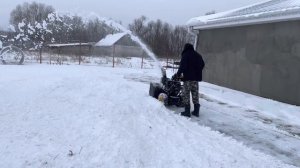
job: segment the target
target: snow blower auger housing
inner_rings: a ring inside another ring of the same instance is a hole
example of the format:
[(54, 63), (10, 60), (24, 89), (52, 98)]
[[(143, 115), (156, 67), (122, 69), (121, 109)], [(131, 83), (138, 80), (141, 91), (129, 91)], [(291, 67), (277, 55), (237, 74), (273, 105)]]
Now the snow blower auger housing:
[(182, 92), (183, 90), (183, 86), (181, 80), (182, 79), (178, 77), (177, 74), (173, 75), (171, 79), (169, 78), (167, 78), (166, 72), (163, 68), (162, 71), (162, 75), (161, 82), (159, 83), (150, 83), (149, 95), (161, 101), (163, 101), (166, 106), (170, 106), (174, 105), (179, 107), (183, 107), (183, 96)]

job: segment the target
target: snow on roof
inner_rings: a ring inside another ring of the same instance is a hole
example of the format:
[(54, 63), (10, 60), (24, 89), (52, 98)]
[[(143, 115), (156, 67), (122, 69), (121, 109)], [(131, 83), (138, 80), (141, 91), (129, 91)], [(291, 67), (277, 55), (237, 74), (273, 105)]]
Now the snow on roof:
[(75, 46), (89, 46), (93, 44), (90, 43), (68, 43), (64, 44), (48, 44), (49, 47), (60, 47)]
[(193, 27), (193, 29), (207, 29), (212, 28), (231, 27), (245, 25), (257, 24), (262, 23), (267, 23), (283, 21), (292, 20), (300, 20), (300, 0), (270, 0), (244, 7), (232, 10), (214, 14), (205, 16), (196, 17), (189, 20), (187, 24), (189, 27)]
[(115, 34), (110, 34), (108, 35), (97, 43), (96, 42), (95, 46), (111, 46), (113, 45), (123, 37), (128, 34), (126, 33), (119, 33)]

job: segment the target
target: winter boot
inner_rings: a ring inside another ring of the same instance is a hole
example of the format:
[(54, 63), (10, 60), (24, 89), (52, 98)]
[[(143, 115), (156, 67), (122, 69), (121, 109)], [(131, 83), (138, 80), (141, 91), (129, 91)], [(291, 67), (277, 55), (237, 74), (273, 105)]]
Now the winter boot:
[(180, 115), (187, 117), (191, 117), (190, 108), (190, 106), (185, 106), (185, 111), (180, 113), (182, 114)]
[(192, 115), (195, 115), (193, 116), (199, 117), (200, 104), (195, 104), (194, 107), (194, 112), (193, 110)]

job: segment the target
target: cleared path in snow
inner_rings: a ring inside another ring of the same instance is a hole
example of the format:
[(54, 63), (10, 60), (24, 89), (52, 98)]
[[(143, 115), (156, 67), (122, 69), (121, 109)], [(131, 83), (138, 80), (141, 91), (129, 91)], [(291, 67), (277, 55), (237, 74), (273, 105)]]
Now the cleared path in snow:
[[(246, 109), (242, 107), (235, 106), (216, 100), (205, 95), (201, 94), (201, 100), (200, 98), (201, 107), (200, 118), (192, 118), (192, 121), (211, 128), (235, 139), (249, 147), (275, 157), (287, 163), (300, 167), (300, 130), (298, 126), (286, 124), (278, 120), (267, 117), (258, 112), (258, 111)], [(184, 110), (173, 107), (169, 108), (178, 114)]]

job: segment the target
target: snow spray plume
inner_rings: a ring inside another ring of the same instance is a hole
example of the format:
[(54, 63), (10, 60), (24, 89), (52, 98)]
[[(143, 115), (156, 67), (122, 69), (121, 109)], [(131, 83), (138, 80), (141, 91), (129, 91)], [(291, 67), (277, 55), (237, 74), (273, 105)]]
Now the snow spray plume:
[(155, 55), (146, 45), (146, 44), (141, 41), (140, 38), (139, 38), (132, 33), (133, 32), (129, 30), (122, 25), (111, 19), (105, 18), (106, 17), (101, 17), (97, 14), (93, 12), (85, 13), (79, 12), (81, 13), (77, 13), (77, 16), (81, 16), (86, 21), (93, 19), (98, 19), (104, 23), (105, 24), (117, 30), (128, 34), (132, 40), (139, 44), (146, 53), (155, 61), (156, 65), (160, 72), (161, 73), (162, 68), (163, 70), (162, 66), (159, 61)]

